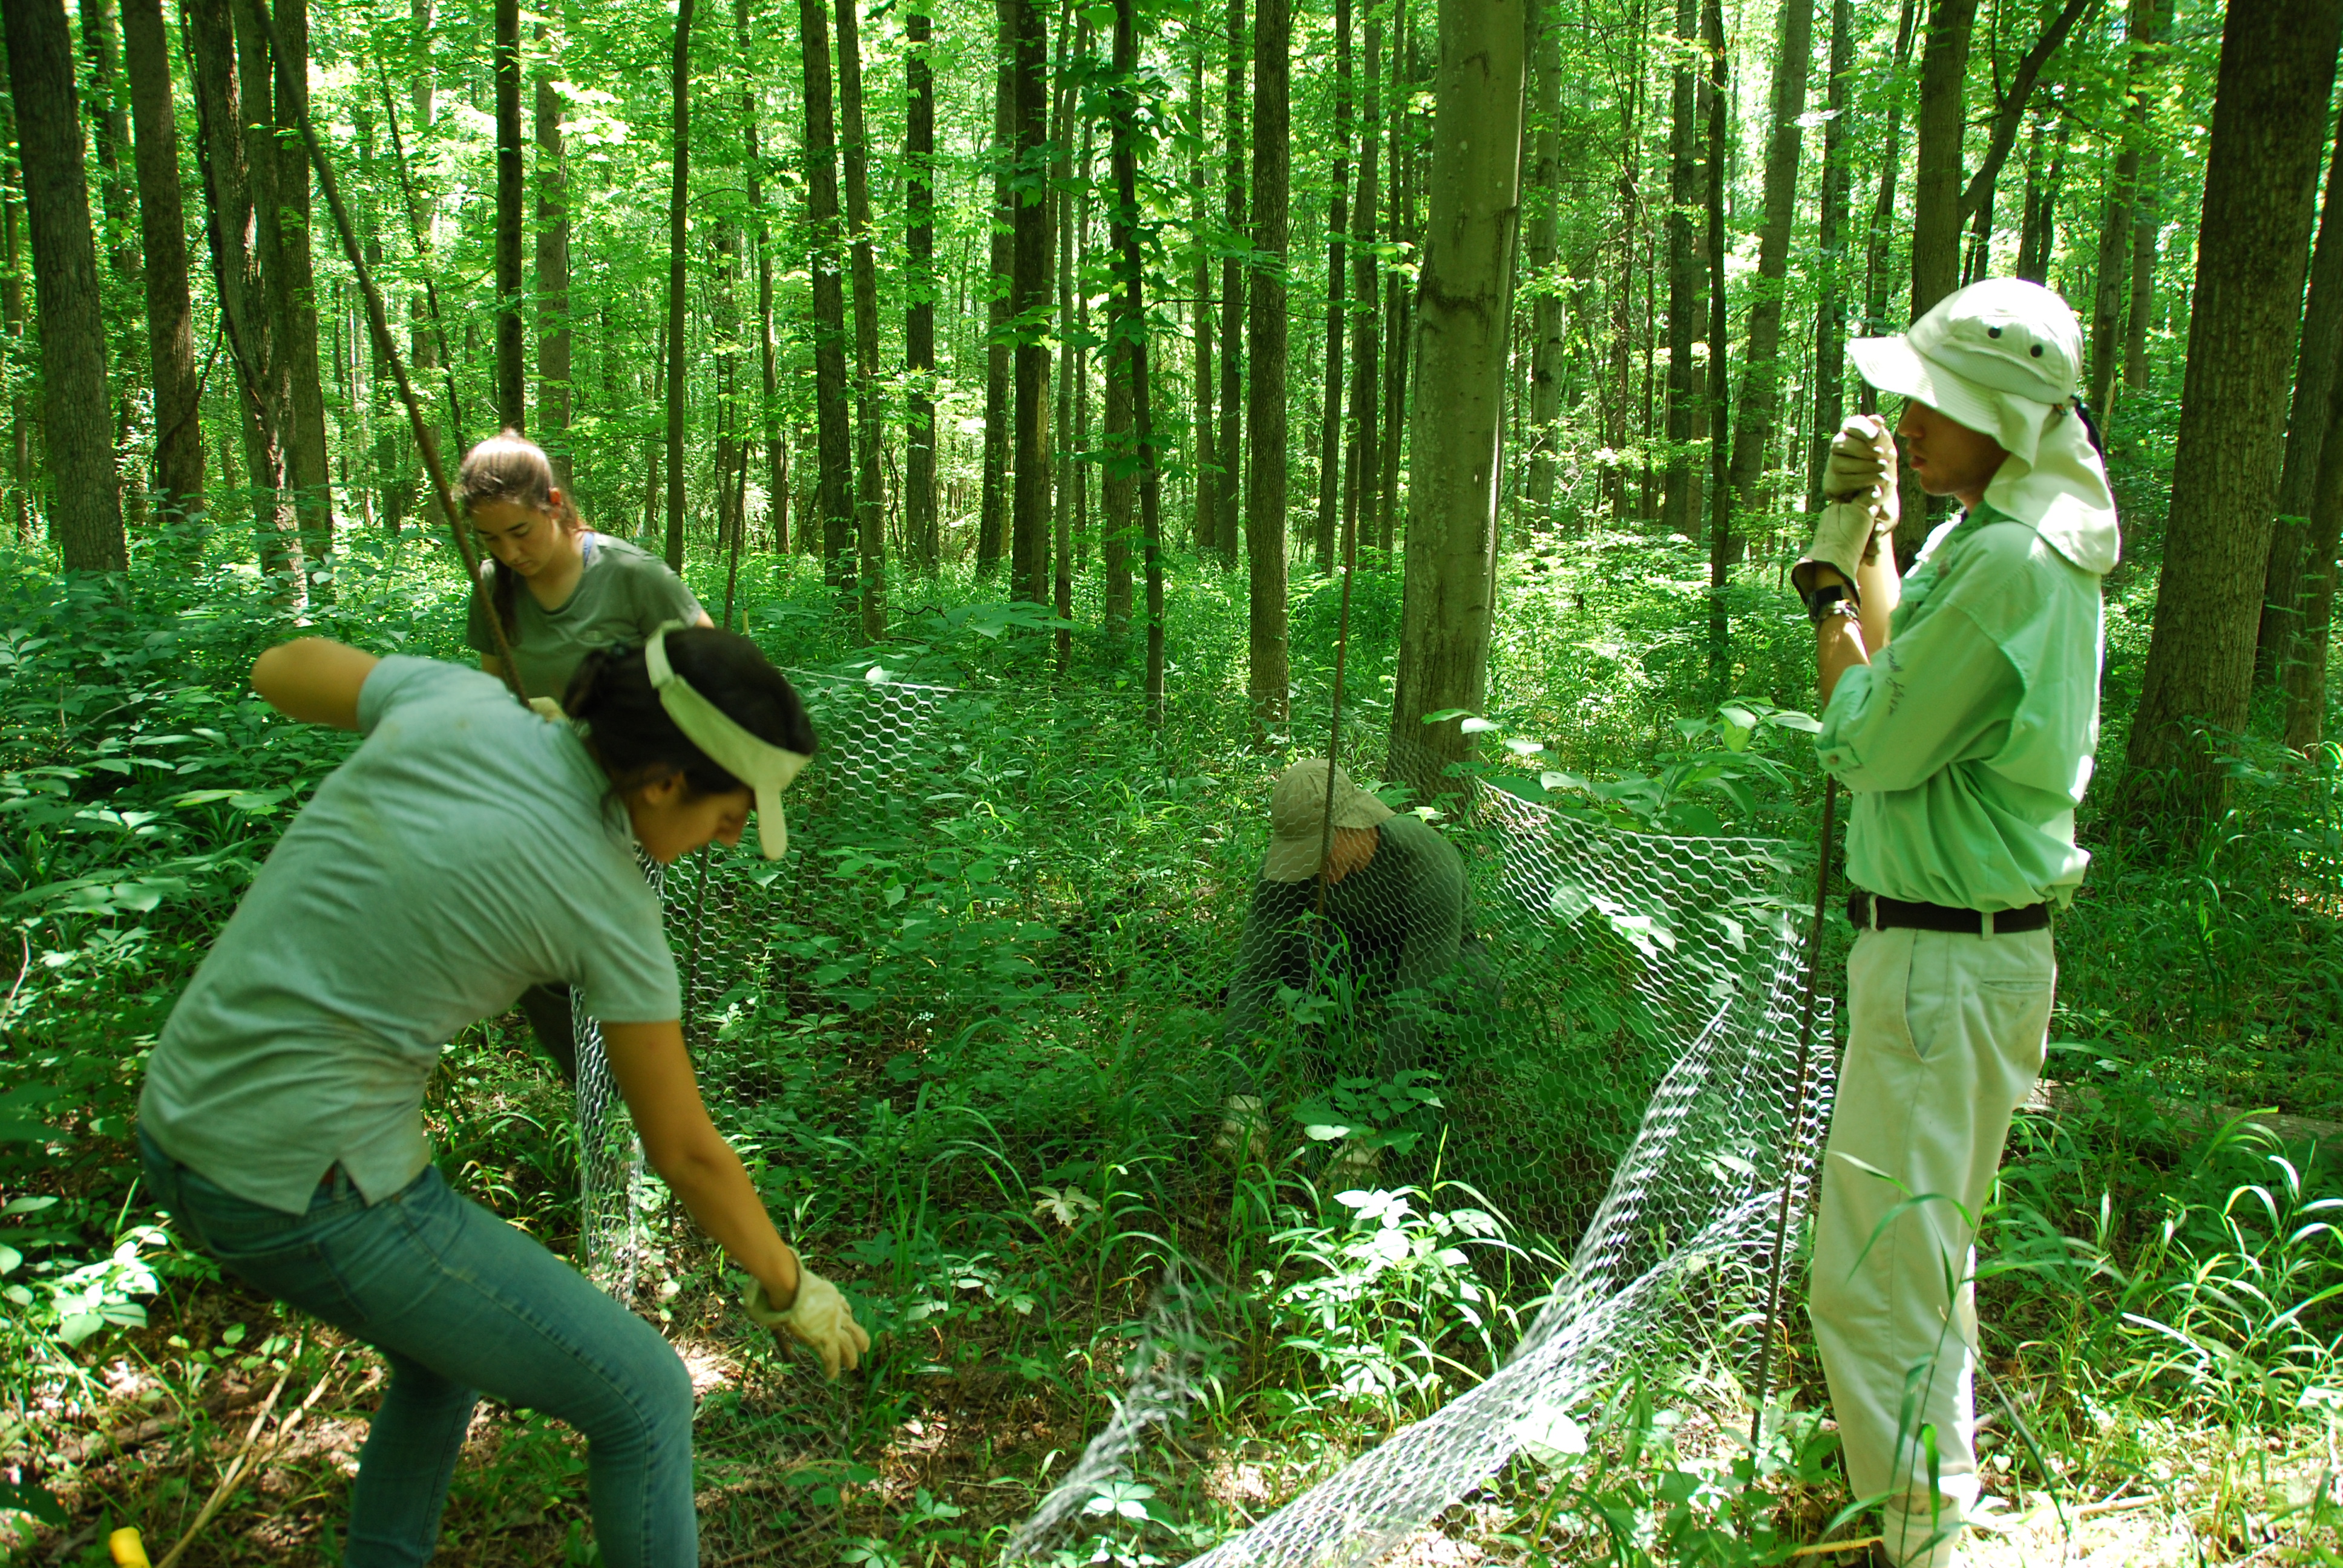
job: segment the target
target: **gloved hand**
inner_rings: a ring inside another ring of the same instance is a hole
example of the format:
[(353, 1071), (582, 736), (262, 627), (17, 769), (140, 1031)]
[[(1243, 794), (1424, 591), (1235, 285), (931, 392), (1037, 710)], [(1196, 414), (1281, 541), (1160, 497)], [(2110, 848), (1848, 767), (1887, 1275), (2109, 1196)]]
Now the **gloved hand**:
[(566, 714), (554, 699), (541, 696), (529, 699), (528, 704), (531, 710), (548, 721), (559, 723), (566, 721)]
[(1825, 502), (1861, 501), (1885, 508), (1887, 515), (1885, 528), (1894, 528), (1897, 504), (1895, 468), (1895, 449), (1883, 422), (1875, 416), (1856, 415), (1847, 419), (1832, 443), (1822, 487)]
[(761, 1282), (752, 1281), (744, 1302), (748, 1313), (761, 1326), (786, 1333), (811, 1350), (822, 1360), (828, 1378), (835, 1381), (842, 1368), (854, 1369), (871, 1342), (869, 1333), (855, 1320), (849, 1305), (836, 1287), (800, 1264), (799, 1288), (792, 1307), (785, 1312), (773, 1309)]
[(1809, 598), (1816, 586), (1817, 568), (1832, 567), (1846, 583), (1848, 598), (1860, 602), (1856, 586), (1858, 567), (1865, 558), (1876, 538), (1874, 512), (1859, 502), (1837, 502), (1826, 505), (1819, 516), (1812, 540), (1791, 571), (1792, 583), (1802, 599)]
[(1858, 415), (1848, 417), (1832, 444), (1822, 487), (1825, 503), (1806, 551), (1792, 569), (1792, 580), (1802, 598), (1813, 593), (1817, 565), (1830, 565), (1846, 580), (1850, 598), (1856, 598), (1856, 568), (1873, 559), (1881, 536), (1894, 534), (1899, 513), (1894, 447), (1884, 422), (1875, 416)]

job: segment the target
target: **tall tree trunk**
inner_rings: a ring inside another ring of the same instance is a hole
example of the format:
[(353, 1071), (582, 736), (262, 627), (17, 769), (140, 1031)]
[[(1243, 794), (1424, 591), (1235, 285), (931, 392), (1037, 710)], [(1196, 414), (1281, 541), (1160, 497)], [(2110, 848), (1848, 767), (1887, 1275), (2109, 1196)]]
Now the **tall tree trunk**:
[(1730, 683), (1731, 659), (1725, 591), (1735, 557), (1727, 432), (1730, 415), (1728, 365), (1729, 327), (1727, 317), (1725, 198), (1728, 184), (1729, 63), (1720, 0), (1705, 0), (1704, 27), (1708, 63), (1708, 116), (1704, 189), (1706, 201), (1710, 357), (1705, 377), (1709, 417), (1708, 529), (1710, 548), (1707, 644), (1710, 679), (1722, 696)]
[(496, 112), (496, 186), (495, 269), (498, 297), (496, 322), (496, 395), (499, 425), (516, 430), (526, 429), (527, 412), (525, 338), (522, 319), (525, 167), (520, 104), (521, 87), (518, 0), (494, 0), (493, 68)]
[(1916, 21), (1916, 0), (1901, 0), (1897, 32), (1889, 77), (1885, 122), (1880, 139), (1880, 172), (1867, 235), (1864, 311), (1859, 331), (1868, 336), (1890, 332), (1887, 305), (1891, 278), (1890, 244), (1896, 229), (1896, 198), (1900, 164), (1905, 86)]
[(31, 434), (34, 416), (27, 390), (35, 377), (28, 358), (23, 282), (23, 209), (19, 196), (23, 181), (12, 150), (17, 146), (12, 105), (0, 104), (0, 135), (6, 138), (0, 154), (9, 164), (7, 184), (0, 189), (0, 245), (5, 245), (5, 274), (0, 274), (0, 327), (5, 327), (12, 385), (9, 412), (9, 521), (17, 541), (29, 546), (36, 537), (33, 523)]
[(2146, 813), (2187, 835), (2219, 799), (2217, 759), (2188, 727), (2191, 719), (2234, 730), (2245, 724), (2257, 625), (2282, 455), (2280, 416), (2298, 327), (2317, 175), (2343, 19), (2343, 0), (2275, 0), (2227, 12), (2211, 128), (2186, 373), (2158, 602), (2129, 749), (2134, 799)]
[(125, 0), (122, 21), (131, 100), (136, 132), (135, 146), (145, 276), (147, 339), (155, 397), (156, 506), (166, 519), (195, 519), (205, 508), (205, 455), (199, 417), (200, 390), (193, 354), (193, 319), (167, 37), (159, 0)]
[(1562, 195), (1559, 23), (1553, 0), (1529, 0), (1526, 15), (1533, 32), (1531, 80), (1533, 85), (1534, 155), (1527, 181), (1526, 272), (1533, 287), (1527, 493), (1530, 527), (1550, 528), (1565, 345), (1560, 280), (1554, 276)]
[(2309, 564), (2303, 575), (2298, 603), (2299, 613), (2293, 646), (2282, 663), (2282, 684), (2286, 698), (2285, 739), (2287, 745), (2306, 751), (2320, 743), (2328, 699), (2328, 673), (2338, 546), (2343, 546), (2343, 379), (2329, 378), (2328, 428), (2321, 443), (2305, 555)]
[(1352, 95), (1352, 0), (1336, 0), (1336, 52), (1333, 164), (1327, 232), (1328, 276), (1316, 527), (1313, 543), (1319, 574), (1330, 574), (1333, 568), (1342, 498), (1340, 474), (1342, 442), (1342, 357), (1345, 303), (1345, 246), (1349, 218), (1349, 146)]
[(107, 393), (106, 348), (87, 190), (84, 181), (81, 134), (72, 40), (59, 0), (0, 0), (0, 25), (5, 25), (8, 71), (31, 229), (35, 299), (39, 317), (46, 454), (52, 480), (50, 523), (67, 571), (110, 572), (127, 568), (126, 543), (112, 445), (114, 420)]
[[(536, 264), (538, 317), (538, 440), (547, 447), (558, 487), (568, 491), (574, 485), (569, 434), (572, 403), (572, 341), (569, 317), (569, 241), (561, 95), (555, 84), (556, 62), (550, 56), (540, 62), (535, 84), (534, 134), (538, 156)], [(549, 28), (540, 22), (536, 37), (542, 50), (550, 43)]]
[(2071, 120), (2062, 113), (2052, 138), (2047, 167), (2037, 179), (2029, 173), (2016, 276), (2046, 286), (2056, 237), (2057, 210), (2062, 193), (2070, 137)]
[(1193, 353), (1193, 413), (1191, 465), (1194, 474), (1192, 542), (1200, 555), (1215, 546), (1220, 471), (1215, 433), (1214, 299), (1212, 292), (1213, 247), (1209, 221), (1212, 169), (1205, 83), (1205, 64), (1213, 35), (1200, 24), (1207, 12), (1200, 0), (1196, 20), (1190, 24), (1190, 107), (1193, 142), (1190, 220), (1194, 249), (1192, 326)]
[(1069, 63), (1078, 58), (1087, 63), (1091, 56), (1091, 23), (1082, 20), (1079, 50), (1073, 45), (1072, 5), (1062, 5), (1054, 71), (1049, 218), (1055, 257), (1057, 351), (1054, 369), (1055, 433), (1051, 447), (1051, 603), (1062, 625), (1055, 632), (1059, 669), (1068, 668), (1071, 655), (1072, 518), (1075, 494), (1081, 487), (1081, 467), (1073, 437), (1079, 344), (1075, 323), (1075, 224), (1069, 219), (1070, 186), (1076, 176), (1072, 156), (1071, 114), (1076, 95)]
[(1911, 316), (1915, 319), (1958, 286), (1963, 203), (1962, 141), (1966, 127), (1966, 72), (1977, 0), (1932, 0), (1921, 69), (1921, 96), (1916, 120), (1917, 143), (1912, 250)]
[(1009, 0), (1014, 17), (1015, 206), (1011, 311), (1015, 334), (1013, 456), (1011, 532), (1012, 594), (1034, 605), (1048, 603), (1047, 567), (1050, 487), (1047, 321), (1051, 269), (1049, 209), (1047, 195), (1049, 72), (1047, 0)]
[(1360, 158), (1353, 218), (1356, 236), (1353, 250), (1350, 439), (1344, 461), (1344, 524), (1354, 540), (1361, 530), (1372, 536), (1379, 444), (1377, 388), (1379, 384), (1378, 264), (1375, 250), (1380, 174), (1378, 156), (1383, 134), (1381, 82), (1382, 24), (1378, 7), (1370, 0), (1365, 30), (1363, 71), (1364, 96), (1360, 121)]
[(1018, 58), (1018, 0), (997, 0), (998, 32), (996, 55), (993, 203), (989, 267), (984, 282), (988, 291), (987, 392), (977, 562), (980, 576), (995, 572), (1002, 557), (1010, 498), (1007, 492), (1011, 441), (1010, 390), (1013, 307), (1014, 228), (1018, 208), (1015, 187)]
[(1758, 276), (1750, 310), (1748, 345), (1742, 381), (1741, 398), (1730, 461), (1729, 480), (1735, 507), (1746, 513), (1765, 508), (1759, 484), (1773, 446), (1774, 423), (1780, 395), (1779, 347), (1791, 229), (1795, 213), (1812, 45), (1813, 0), (1783, 0), (1778, 15), (1780, 30), (1771, 102), (1771, 133), (1764, 180), (1764, 211), (1759, 236)]
[[(2130, 390), (2145, 390), (2150, 383), (2146, 338), (2153, 310), (2159, 233), (2162, 166), (2160, 147), (2153, 136), (2143, 130), (2143, 151), (2132, 199), (2134, 231), (2130, 250), (2131, 284), (2127, 318), (2124, 386)], [(2144, 102), (2155, 88), (2163, 33), (2170, 19), (2171, 6), (2156, 0), (2138, 0), (2130, 20), (2137, 49), (2129, 64), (2135, 95)]]
[(2318, 563), (2305, 550), (2313, 524), (2314, 493), (2320, 473), (2338, 357), (2343, 357), (2343, 135), (2334, 140), (2301, 325), (2285, 447), (2261, 601), (2254, 673), (2257, 688), (2276, 684), (2284, 660), (2298, 652), (2295, 646), (2300, 625), (2300, 596), (2307, 568)]
[(856, 542), (850, 465), (853, 461), (847, 395), (845, 304), (840, 246), (840, 206), (828, 21), (821, 0), (799, 0), (800, 43), (803, 64), (804, 157), (807, 220), (810, 232), (813, 333), (815, 348), (818, 503), (826, 585), (850, 592), (854, 586), (848, 562)]
[(878, 381), (878, 301), (871, 214), (869, 195), (859, 38), (858, 0), (837, 0), (838, 47), (842, 144), (855, 310), (857, 470), (856, 482), (856, 528), (860, 627), (865, 641), (876, 642), (886, 636), (884, 502), (880, 478), (880, 414)]
[(1845, 236), (1849, 183), (1844, 134), (1853, 57), (1852, 0), (1833, 0), (1826, 106), (1830, 116), (1825, 126), (1817, 241), (1817, 297), (1815, 331), (1815, 404), (1807, 456), (1806, 514), (1817, 517), (1822, 508), (1821, 484), (1829, 447), (1844, 413), (1843, 378), (1845, 333), (1844, 295), (1845, 274)]
[(271, 103), (273, 123), (253, 126), (247, 146), (248, 166), (266, 156), (273, 162), (270, 205), (256, 214), (278, 368), (273, 373), (287, 400), (287, 420), (280, 428), (285, 474), (298, 519), (306, 572), (315, 575), (331, 560), (334, 529), (310, 228), (310, 173), (298, 129), (307, 102), (307, 0), (273, 0), (275, 28), (291, 58), (275, 57), (259, 0), (247, 0), (238, 12), (239, 45), (249, 62), (246, 106), (256, 115), (260, 99)]
[(2128, 36), (2125, 63), (2129, 89), (2122, 146), (2106, 191), (2095, 280), (2088, 391), (2089, 405), (2102, 419), (2108, 414), (2121, 346), (2121, 317), (2129, 279), (2128, 252), (2134, 235), (2133, 205), (2137, 198), (2141, 159), (2147, 136), (2144, 41), (2154, 30), (2155, 0), (2134, 0), (2126, 15)]
[(1637, 244), (1643, 230), (1640, 203), (1642, 106), (1649, 0), (1635, 0), (1632, 20), (1632, 59), (1637, 62), (1629, 75), (1622, 109), (1617, 185), (1621, 213), (1613, 244), (1617, 258), (1617, 283), (1611, 292), (1609, 367), (1604, 386), (1603, 444), (1614, 457), (1602, 467), (1603, 490), (1613, 526), (1624, 528), (1630, 518), (1627, 457), (1629, 409), (1633, 396), (1634, 304)]
[[(672, 154), (669, 216), (669, 260), (666, 304), (665, 559), (670, 569), (681, 572), (684, 557), (685, 500), (684, 489), (685, 427), (688, 354), (686, 332), (688, 274), (690, 74), (690, 33), (695, 0), (679, 0), (673, 41), (670, 82)], [(818, 7), (820, 0), (800, 0), (802, 4)]]
[[(1382, 566), (1393, 565), (1398, 514), (1398, 481), (1407, 413), (1408, 379), (1412, 369), (1413, 300), (1396, 268), (1386, 278), (1384, 318), (1386, 373), (1383, 422), (1385, 437), (1382, 447), (1374, 541)], [(1408, 105), (1419, 75), (1417, 55), (1405, 0), (1394, 0), (1391, 125), (1392, 196), (1389, 237), (1395, 248), (1414, 236), (1415, 180), (1408, 176), (1414, 150), (1408, 131)]]
[(1248, 302), (1247, 355), (1252, 367), (1246, 412), (1247, 481), (1245, 529), (1249, 587), (1249, 692), (1256, 725), (1280, 729), (1288, 719), (1287, 561), (1288, 416), (1285, 382), (1288, 353), (1287, 256), (1289, 238), (1289, 93), (1292, 0), (1260, 0), (1255, 12), (1252, 178), (1252, 236), (1257, 266)]
[(1245, 327), (1250, 266), (1244, 257), (1252, 246), (1246, 221), (1246, 0), (1229, 0), (1223, 124), (1226, 246), (1222, 281), (1219, 516), (1215, 529), (1215, 542), (1224, 562), (1234, 563), (1246, 502), (1242, 411)]
[(1409, 495), (1402, 633), (1393, 707), (1390, 769), (1424, 800), (1456, 790), (1446, 769), (1467, 756), (1473, 744), (1457, 719), (1424, 723), (1433, 713), (1483, 707), (1493, 608), (1498, 478), (1513, 247), (1519, 216), (1519, 166), (1527, 32), (1523, 6), (1514, 0), (1449, 0), (1439, 7), (1440, 39), (1425, 248), (1420, 288), (1419, 377)]
[(932, 576), (940, 568), (940, 543), (937, 511), (934, 317), (934, 86), (930, 55), (931, 27), (929, 13), (916, 5), (907, 14), (907, 112), (905, 222), (909, 263), (906, 342), (910, 385), (906, 466), (905, 528), (916, 569)]
[(1159, 479), (1149, 380), (1149, 345), (1143, 293), (1144, 270), (1137, 187), (1138, 139), (1136, 90), (1139, 54), (1134, 0), (1116, 0), (1113, 55), (1114, 78), (1111, 154), (1116, 194), (1110, 239), (1121, 276), (1111, 353), (1118, 359), (1130, 402), (1133, 456), (1137, 458), (1147, 625), (1145, 689), (1152, 720), (1161, 724), (1164, 700), (1164, 628)]
[(131, 179), (124, 166), (132, 141), (130, 122), (122, 88), (120, 54), (112, 0), (81, 0), (79, 10), (85, 50), (90, 67), (91, 100), (88, 106), (92, 145), (97, 156), (100, 209), (105, 218), (105, 251), (117, 276), (135, 286), (142, 281), (142, 266), (138, 229), (130, 211)]
[(1686, 538), (1699, 538), (1702, 484), (1691, 450), (1702, 396), (1701, 373), (1694, 359), (1694, 347), (1704, 335), (1701, 319), (1705, 307), (1704, 259), (1694, 213), (1704, 202), (1699, 106), (1700, 85), (1695, 64), (1699, 27), (1697, 0), (1676, 0), (1674, 64), (1672, 75), (1670, 210), (1667, 227), (1669, 252), (1669, 353), (1665, 434), (1669, 453), (1661, 516), (1666, 529)]
[(231, 364), (256, 550), (262, 569), (284, 584), (287, 607), (297, 613), (307, 605), (298, 526), (286, 490), (281, 433), (286, 402), (273, 378), (272, 328), (257, 258), (250, 242), (256, 216), (252, 171), (248, 166), (237, 44), (228, 0), (186, 0), (183, 12), (198, 130), (196, 146), (206, 195), (206, 231), (222, 332)]

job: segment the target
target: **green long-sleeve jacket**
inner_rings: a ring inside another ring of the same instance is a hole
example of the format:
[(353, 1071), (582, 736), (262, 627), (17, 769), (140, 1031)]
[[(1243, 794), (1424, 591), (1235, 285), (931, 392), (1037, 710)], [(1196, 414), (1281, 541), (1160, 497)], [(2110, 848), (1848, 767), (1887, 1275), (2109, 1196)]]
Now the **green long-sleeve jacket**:
[(2052, 899), (2064, 906), (2082, 881), (2089, 856), (2074, 842), (2074, 813), (2090, 779), (2097, 740), (2103, 616), (2100, 578), (2113, 542), (2058, 540), (1984, 503), (1931, 537), (1891, 618), (1891, 639), (1872, 663), (1847, 670), (1825, 710), (1816, 743), (1822, 765), (1852, 791), (1846, 874), (1855, 886), (1893, 898), (1980, 910), (2006, 910)]

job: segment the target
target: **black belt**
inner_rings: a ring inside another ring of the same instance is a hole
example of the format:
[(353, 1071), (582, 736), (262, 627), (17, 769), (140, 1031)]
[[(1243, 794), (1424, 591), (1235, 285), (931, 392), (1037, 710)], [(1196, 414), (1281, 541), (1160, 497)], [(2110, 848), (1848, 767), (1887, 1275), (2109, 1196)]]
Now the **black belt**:
[[(1986, 934), (1986, 915), (1977, 910), (1901, 900), (1856, 890), (1848, 900), (1848, 915), (1857, 930), (1880, 930), (1900, 928), (1966, 934)], [(1992, 934), (2017, 933), (2046, 929), (2051, 921), (2048, 903), (2039, 902), (2021, 908), (1990, 913)]]

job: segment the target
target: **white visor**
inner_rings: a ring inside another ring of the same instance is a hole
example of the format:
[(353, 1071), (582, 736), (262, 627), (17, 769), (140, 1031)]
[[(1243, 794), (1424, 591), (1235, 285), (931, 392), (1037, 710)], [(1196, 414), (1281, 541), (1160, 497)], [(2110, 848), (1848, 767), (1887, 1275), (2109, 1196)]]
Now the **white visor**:
[(752, 789), (760, 851), (767, 859), (778, 859), (787, 851), (787, 824), (779, 798), (810, 759), (808, 755), (775, 746), (755, 736), (694, 689), (668, 661), (663, 640), (669, 630), (688, 628), (688, 623), (677, 622), (662, 627), (649, 638), (643, 649), (648, 674), (664, 709), (684, 736), (713, 761)]

